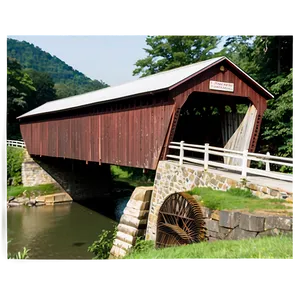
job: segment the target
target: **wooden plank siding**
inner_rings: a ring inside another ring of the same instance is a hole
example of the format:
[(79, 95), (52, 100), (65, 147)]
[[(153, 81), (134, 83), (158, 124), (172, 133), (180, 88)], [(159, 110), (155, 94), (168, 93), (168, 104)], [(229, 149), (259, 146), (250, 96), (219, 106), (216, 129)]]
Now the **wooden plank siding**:
[(50, 119), (37, 121), (30, 123), (21, 123), (21, 132), (29, 153), (34, 155), (58, 157), (94, 162), (113, 164), (151, 169), (155, 169), (163, 146), (165, 136), (167, 132), (173, 108), (173, 104), (169, 102), (164, 104), (159, 105), (145, 106), (140, 105), (134, 109), (119, 111), (108, 113), (100, 113), (89, 116), (71, 116), (52, 120)]

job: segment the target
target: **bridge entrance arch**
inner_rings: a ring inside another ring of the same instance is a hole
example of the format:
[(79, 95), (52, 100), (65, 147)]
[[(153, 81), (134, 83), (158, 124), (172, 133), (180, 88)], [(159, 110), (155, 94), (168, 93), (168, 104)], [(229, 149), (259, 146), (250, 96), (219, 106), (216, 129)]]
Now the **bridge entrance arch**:
[(218, 94), (214, 94), (203, 92), (192, 92), (188, 97), (181, 109), (174, 136), (172, 141), (184, 141), (191, 144), (203, 144), (208, 143), (214, 146), (220, 147), (224, 147), (228, 142), (234, 133), (238, 129), (248, 110), (251, 105), (251, 101), (247, 97), (242, 97)]

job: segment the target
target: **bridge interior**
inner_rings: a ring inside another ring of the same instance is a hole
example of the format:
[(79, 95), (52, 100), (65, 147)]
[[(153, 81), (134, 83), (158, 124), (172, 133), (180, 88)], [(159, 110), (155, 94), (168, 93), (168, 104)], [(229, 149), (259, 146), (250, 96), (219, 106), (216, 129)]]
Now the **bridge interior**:
[[(198, 92), (192, 92), (181, 109), (180, 115), (173, 140), (177, 142), (181, 141), (185, 141), (186, 143), (202, 145), (208, 143), (214, 146), (223, 148), (241, 123), (251, 103), (249, 99), (245, 97)], [(202, 157), (204, 154), (194, 152), (189, 155), (192, 156)], [(215, 157), (216, 160), (222, 159), (219, 157)]]

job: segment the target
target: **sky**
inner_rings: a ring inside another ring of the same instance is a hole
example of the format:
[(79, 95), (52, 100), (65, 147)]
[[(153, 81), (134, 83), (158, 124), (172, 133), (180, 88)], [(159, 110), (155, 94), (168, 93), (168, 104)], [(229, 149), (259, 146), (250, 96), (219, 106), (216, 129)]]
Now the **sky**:
[(134, 64), (139, 59), (146, 57), (146, 52), (142, 49), (147, 46), (145, 41), (146, 37), (141, 35), (121, 36), (59, 36), (43, 35), (45, 36), (29, 35), (25, 36), (17, 35), (8, 37), (22, 41), (24, 40), (37, 46), (43, 50), (57, 57), (75, 69), (81, 72), (91, 79), (95, 79), (103, 81), (111, 86), (117, 85), (137, 79), (139, 76), (132, 76), (132, 73), (135, 68)]

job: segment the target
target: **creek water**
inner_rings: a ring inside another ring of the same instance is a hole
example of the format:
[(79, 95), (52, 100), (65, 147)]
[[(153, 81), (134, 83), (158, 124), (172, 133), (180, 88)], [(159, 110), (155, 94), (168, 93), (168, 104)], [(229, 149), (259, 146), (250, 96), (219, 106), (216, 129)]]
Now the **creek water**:
[(44, 206), (32, 207), (22, 206), (9, 208), (7, 211), (7, 241), (12, 240), (8, 244), (8, 252), (13, 254), (21, 250), (25, 247), (31, 251), (28, 254), (30, 259), (91, 259), (94, 255), (86, 250), (95, 241), (102, 230), (112, 230), (117, 223), (130, 197), (128, 196), (117, 199), (114, 203), (113, 214), (106, 214), (93, 207), (88, 207), (75, 202), (68, 204), (60, 204), (52, 206)]

